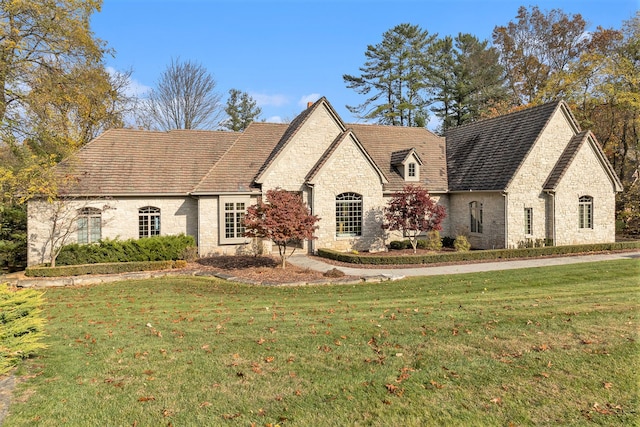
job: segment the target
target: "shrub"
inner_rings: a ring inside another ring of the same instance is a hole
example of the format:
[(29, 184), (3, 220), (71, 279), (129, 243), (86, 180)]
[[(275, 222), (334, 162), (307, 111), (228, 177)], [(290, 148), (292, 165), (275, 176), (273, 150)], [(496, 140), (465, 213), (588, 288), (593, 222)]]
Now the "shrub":
[(28, 267), (25, 271), (25, 275), (29, 277), (52, 277), (77, 276), (91, 274), (113, 274), (140, 271), (162, 270), (176, 268), (184, 268), (188, 263), (184, 260), (177, 260), (175, 261), (167, 260), (165, 261), (143, 261), (115, 263), (102, 263), (48, 267)]
[(404, 240), (400, 241), (391, 241), (389, 245), (389, 249), (394, 250), (402, 250), (407, 249), (411, 247), (411, 244), (409, 240)]
[(438, 230), (432, 230), (427, 233), (426, 247), (425, 249), (436, 251), (438, 251), (442, 249), (442, 240), (440, 236), (440, 234)]
[(442, 237), (442, 246), (446, 248), (454, 248), (454, 246), (455, 238), (448, 236), (444, 236), (446, 237)]
[(122, 240), (114, 239), (105, 239), (95, 244), (84, 245), (74, 244), (65, 245), (58, 256), (57, 261), (58, 266), (100, 263), (151, 261), (173, 260), (182, 259), (186, 256), (193, 256), (194, 250), (189, 248), (195, 248), (195, 238), (182, 234), (175, 236), (160, 236), (137, 239)]
[(457, 236), (454, 242), (454, 249), (459, 252), (465, 252), (470, 250), (471, 246), (467, 238), (463, 235), (458, 235), (460, 236)]
[[(640, 242), (623, 242), (564, 246), (550, 246), (537, 248), (519, 249), (506, 249), (450, 252), (442, 253), (434, 253), (423, 255), (404, 255), (400, 256), (387, 254), (363, 256), (323, 249), (318, 250), (319, 256), (343, 262), (358, 264), (387, 265), (410, 264), (425, 264), (446, 262), (474, 261), (500, 259), (515, 259), (531, 257), (550, 256), (565, 254), (573, 254), (619, 250), (640, 249)], [(466, 237), (459, 236), (468, 242)]]
[(43, 293), (34, 290), (28, 289), (18, 291), (10, 289), (6, 284), (0, 286), (0, 375), (4, 374), (20, 360), (29, 357), (46, 346), (40, 342), (44, 334), (43, 330), (45, 321), (40, 308), (43, 302)]

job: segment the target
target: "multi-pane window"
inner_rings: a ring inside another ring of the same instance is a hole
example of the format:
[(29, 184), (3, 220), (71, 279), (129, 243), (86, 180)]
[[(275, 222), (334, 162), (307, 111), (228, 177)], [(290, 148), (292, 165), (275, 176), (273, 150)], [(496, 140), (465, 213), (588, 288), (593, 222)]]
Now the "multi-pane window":
[(349, 192), (340, 194), (336, 198), (336, 235), (341, 237), (344, 236), (362, 236), (362, 196), (358, 194)]
[(101, 210), (96, 208), (87, 207), (81, 209), (78, 211), (77, 226), (78, 231), (77, 240), (78, 244), (85, 244), (98, 242), (101, 238)]
[(408, 166), (408, 176), (411, 177), (416, 177), (416, 164), (414, 163), (409, 163)]
[(476, 201), (474, 201), (469, 204), (470, 212), (470, 231), (476, 233), (483, 233), (483, 204)]
[(533, 208), (524, 208), (524, 229), (525, 235), (532, 235), (533, 233)]
[(229, 239), (242, 238), (245, 230), (243, 222), (244, 216), (245, 216), (246, 206), (245, 202), (240, 202), (230, 201), (224, 203), (224, 235), (225, 239)]
[(148, 206), (139, 209), (139, 237), (141, 238), (155, 236), (160, 236), (160, 209), (155, 207)]
[(589, 229), (593, 228), (593, 198), (589, 196), (583, 196), (579, 198), (579, 228), (584, 229)]

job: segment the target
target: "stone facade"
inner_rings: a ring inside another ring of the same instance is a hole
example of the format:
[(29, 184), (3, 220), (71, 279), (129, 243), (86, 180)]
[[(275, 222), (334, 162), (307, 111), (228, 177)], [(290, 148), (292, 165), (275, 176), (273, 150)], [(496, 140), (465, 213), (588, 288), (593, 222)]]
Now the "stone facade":
[[(381, 229), (383, 211), (392, 193), (407, 183), (417, 183), (426, 187), (436, 184), (437, 193), (430, 195), (446, 208), (447, 217), (443, 223), (442, 236), (466, 235), (474, 248), (488, 249), (514, 247), (533, 242), (552, 242), (558, 245), (614, 241), (615, 194), (622, 189), (593, 136), (579, 139), (582, 134), (565, 103), (553, 103), (509, 115), (500, 123), (497, 118), (463, 127), (446, 148), (454, 147), (464, 160), (458, 163), (444, 158), (445, 141), (427, 131), (358, 125), (348, 128), (325, 99), (321, 99), (295, 119), (289, 126), (260, 125), (240, 135), (236, 141), (225, 133), (207, 133), (205, 137), (227, 141), (227, 159), (221, 152), (215, 165), (192, 170), (192, 175), (180, 176), (183, 190), (172, 189), (172, 195), (115, 197), (110, 193), (96, 199), (79, 198), (62, 206), (35, 200), (28, 205), (28, 261), (30, 265), (45, 262), (51, 249), (51, 226), (56, 206), (69, 223), (68, 243), (76, 241), (78, 231), (74, 226), (79, 208), (91, 207), (101, 210), (102, 238), (130, 239), (139, 237), (138, 209), (149, 206), (160, 209), (160, 235), (187, 234), (196, 237), (200, 256), (240, 253), (256, 249), (254, 243), (237, 232), (232, 237), (225, 232), (225, 203), (242, 203), (245, 208), (256, 203), (268, 190), (279, 188), (300, 193), (313, 214), (320, 217), (315, 241), (304, 243), (302, 250), (312, 252), (319, 249), (384, 251), (389, 241), (403, 239), (399, 232), (387, 233)], [(340, 232), (335, 200), (345, 194), (361, 199), (361, 229)], [(592, 220), (587, 227), (579, 226), (579, 199), (584, 196), (592, 197)], [(482, 230), (471, 230), (471, 204), (482, 206)], [(104, 158), (98, 143), (90, 145), (86, 158), (94, 165)], [(173, 150), (162, 145), (155, 153), (174, 174), (180, 172), (164, 154)], [(124, 182), (138, 182), (127, 175), (132, 168), (128, 166), (115, 175)], [(122, 131), (100, 141), (105, 144), (127, 137), (128, 132)], [(406, 162), (416, 163), (417, 176), (410, 176), (404, 168)], [(496, 158), (507, 159), (500, 164), (513, 167), (508, 174), (494, 164)], [(95, 191), (99, 191), (103, 170), (95, 172)], [(484, 141), (465, 150), (458, 141)], [(158, 137), (158, 144), (172, 144), (170, 140), (145, 133), (144, 138)], [(443, 158), (427, 154), (435, 147), (443, 152)], [(173, 185), (171, 177), (165, 173), (163, 186)], [(206, 189), (196, 186), (209, 177)], [(470, 186), (464, 180), (471, 176), (476, 177)], [(261, 249), (271, 251), (271, 245), (265, 242)], [(466, 185), (456, 188), (453, 183), (463, 181)], [(463, 180), (454, 182), (452, 171)], [(138, 155), (146, 159), (146, 152), (142, 149)], [(189, 134), (179, 132), (180, 139)], [(162, 193), (156, 189), (149, 193)]]
[[(143, 207), (152, 206), (160, 209), (160, 235), (167, 235), (184, 234), (198, 236), (198, 205), (197, 200), (189, 197), (142, 197), (138, 198), (129, 197), (125, 198), (112, 198), (67, 200), (50, 203), (43, 200), (33, 200), (28, 203), (28, 265), (38, 264), (48, 261), (51, 248), (51, 234), (56, 234), (53, 239), (59, 239), (61, 233), (66, 233), (68, 237), (63, 240), (67, 243), (77, 243), (78, 230), (77, 226), (78, 210), (85, 208), (95, 208), (101, 211), (101, 238), (106, 239), (135, 239), (139, 238), (138, 219), (138, 210)], [(56, 228), (53, 225), (54, 217), (58, 219)]]

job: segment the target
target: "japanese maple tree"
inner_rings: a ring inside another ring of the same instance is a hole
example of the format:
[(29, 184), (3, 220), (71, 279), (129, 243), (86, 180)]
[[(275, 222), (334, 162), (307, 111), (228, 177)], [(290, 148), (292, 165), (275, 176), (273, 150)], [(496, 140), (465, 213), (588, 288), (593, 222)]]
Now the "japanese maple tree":
[[(320, 219), (316, 216), (311, 215), (308, 207), (303, 203), (301, 195), (280, 189), (266, 191), (266, 202), (261, 201), (257, 204), (249, 207), (244, 218), (245, 236), (249, 237), (266, 238), (272, 240), (278, 247), (282, 268), (286, 268), (286, 259), (295, 252), (295, 244), (303, 240), (310, 240), (315, 239), (314, 232), (317, 228), (316, 223)], [(287, 255), (287, 247), (292, 247), (291, 252)]]
[(392, 198), (384, 209), (384, 221), (381, 228), (392, 231), (401, 231), (404, 235), (408, 237), (415, 253), (417, 246), (417, 238), (421, 233), (436, 230), (442, 230), (441, 223), (446, 216), (445, 208), (432, 199), (427, 190), (413, 185), (407, 185), (400, 191), (393, 194)]

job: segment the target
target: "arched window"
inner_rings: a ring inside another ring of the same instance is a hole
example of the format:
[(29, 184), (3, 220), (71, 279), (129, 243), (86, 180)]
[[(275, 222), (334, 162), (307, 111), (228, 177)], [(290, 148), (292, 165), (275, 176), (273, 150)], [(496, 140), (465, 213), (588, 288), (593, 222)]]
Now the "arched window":
[(77, 241), (80, 244), (85, 244), (98, 242), (101, 238), (101, 210), (93, 207), (86, 207), (78, 210), (77, 227), (78, 232)]
[(351, 236), (362, 236), (362, 196), (356, 193), (349, 192), (340, 194), (336, 198), (336, 236), (340, 237)]
[(470, 231), (474, 233), (483, 233), (483, 204), (476, 201), (474, 201), (469, 204), (470, 212)]
[(141, 238), (145, 237), (158, 236), (160, 235), (160, 209), (155, 207), (148, 206), (139, 209), (139, 237)]
[(583, 196), (579, 198), (579, 228), (584, 229), (593, 229), (593, 197), (589, 196)]

